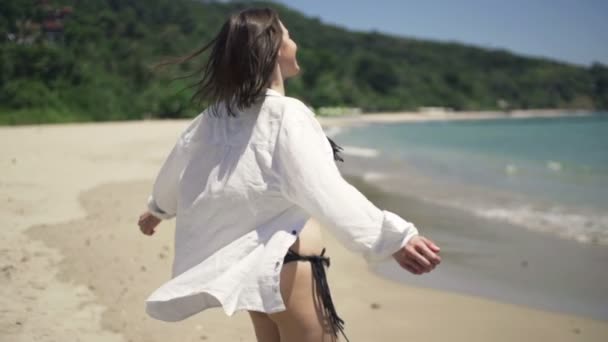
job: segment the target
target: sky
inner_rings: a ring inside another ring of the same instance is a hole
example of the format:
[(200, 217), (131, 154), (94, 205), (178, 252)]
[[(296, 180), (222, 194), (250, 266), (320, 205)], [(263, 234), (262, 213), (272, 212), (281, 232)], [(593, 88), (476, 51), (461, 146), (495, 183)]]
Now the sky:
[(588, 66), (593, 62), (599, 62), (608, 65), (608, 0), (421, 0), (276, 0), (307, 15), (320, 18), (322, 22), (329, 23), (355, 30), (364, 31), (374, 30), (400, 36), (442, 41), (454, 41), (476, 46), (505, 49), (521, 55), (546, 57), (555, 60)]

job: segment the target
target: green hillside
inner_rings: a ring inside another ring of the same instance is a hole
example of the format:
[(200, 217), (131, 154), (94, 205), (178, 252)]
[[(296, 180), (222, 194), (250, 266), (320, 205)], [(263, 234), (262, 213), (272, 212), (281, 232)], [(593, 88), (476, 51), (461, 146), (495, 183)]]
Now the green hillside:
[(184, 55), (202, 45), (214, 35), (228, 14), (246, 6), (267, 5), (276, 8), (299, 46), (299, 62), (303, 69), (302, 75), (288, 82), (288, 93), (315, 107), (345, 105), (376, 111), (412, 110), (422, 106), (447, 106), (458, 110), (496, 109), (499, 100), (505, 100), (511, 108), (608, 108), (608, 67), (597, 64), (588, 68), (543, 59), (522, 57), (500, 50), (490, 50), (459, 44), (431, 42), (373, 33), (355, 32), (327, 24), (280, 5), (269, 3), (220, 3), (179, 0), (120, 0), (56, 1), (13, 0), (0, 2), (0, 124), (13, 124), (47, 122), (119, 120), (149, 117), (192, 117), (201, 110), (188, 102), (192, 91), (185, 89), (194, 79), (170, 82), (171, 78), (186, 74), (194, 68), (194, 63), (159, 72), (150, 67), (168, 56)]

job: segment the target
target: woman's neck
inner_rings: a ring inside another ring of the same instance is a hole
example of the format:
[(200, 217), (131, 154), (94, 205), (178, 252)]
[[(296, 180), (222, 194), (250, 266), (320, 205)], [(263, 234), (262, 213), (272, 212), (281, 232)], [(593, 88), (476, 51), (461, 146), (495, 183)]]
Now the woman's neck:
[(272, 89), (278, 92), (283, 95), (285, 95), (284, 85), (284, 81), (279, 67), (277, 63), (270, 80), (268, 88)]

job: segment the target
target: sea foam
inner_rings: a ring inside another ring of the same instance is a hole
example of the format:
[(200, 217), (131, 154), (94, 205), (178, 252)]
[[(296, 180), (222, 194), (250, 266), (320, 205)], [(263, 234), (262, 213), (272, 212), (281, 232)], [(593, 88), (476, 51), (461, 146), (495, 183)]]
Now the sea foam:
[(369, 158), (373, 158), (379, 156), (380, 154), (381, 153), (377, 150), (372, 148), (363, 147), (351, 146), (344, 146), (344, 154), (359, 157)]
[(564, 208), (556, 207), (545, 209), (537, 209), (530, 206), (522, 206), (515, 208), (496, 207), (494, 208), (478, 208), (474, 210), (475, 214), (482, 217), (504, 221), (538, 231), (557, 234), (563, 238), (572, 239), (584, 243), (592, 243), (604, 245), (608, 245), (608, 216), (599, 214), (585, 214), (568, 212)]

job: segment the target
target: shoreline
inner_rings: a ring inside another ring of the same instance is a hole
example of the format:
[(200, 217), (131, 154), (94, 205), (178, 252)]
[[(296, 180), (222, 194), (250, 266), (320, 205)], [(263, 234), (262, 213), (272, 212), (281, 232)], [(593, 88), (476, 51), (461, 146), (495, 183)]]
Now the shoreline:
[[(220, 310), (209, 310), (182, 322), (171, 324), (154, 320), (145, 315), (143, 302), (148, 294), (170, 276), (174, 222), (163, 222), (153, 237), (142, 236), (136, 225), (137, 217), (145, 208), (145, 199), (153, 177), (180, 132), (190, 120), (171, 120), (7, 127), (0, 127), (0, 143), (2, 147), (0, 192), (6, 204), (0, 211), (0, 217), (7, 227), (0, 231), (2, 266), (0, 281), (0, 305), (3, 319), (0, 323), (0, 336), (12, 341), (53, 340), (124, 341), (209, 340), (255, 342), (255, 337), (247, 313), (239, 313), (230, 319)], [(363, 341), (374, 340), (399, 341), (406, 339), (488, 341), (506, 341), (547, 338), (553, 342), (570, 341), (602, 341), (608, 333), (608, 322), (507, 304), (454, 292), (405, 285), (381, 278), (367, 272), (361, 258), (349, 253), (328, 234), (324, 234), (333, 258), (328, 274), (337, 307), (347, 323), (348, 334)], [(442, 321), (442, 329), (436, 329), (437, 320)]]
[[(367, 112), (359, 114), (328, 116), (322, 116), (315, 113), (317, 120), (325, 127), (334, 127), (374, 123), (413, 122), (444, 121), (477, 120), (506, 119), (547, 118), (591, 116), (595, 113), (608, 113), (604, 110), (570, 109), (519, 109), (508, 112), (502, 111), (456, 111), (420, 112), (410, 111), (388, 112)], [(190, 121), (194, 118), (170, 118), (166, 119), (150, 118), (139, 119), (96, 121), (35, 123), (12, 125), (0, 125), (0, 128), (38, 127), (49, 126), (69, 127), (98, 125), (127, 124), (134, 124), (164, 122), (172, 124), (178, 124)]]
[[(473, 128), (483, 124), (483, 120), (497, 120), (488, 123), (491, 130), (502, 125), (529, 127), (528, 122), (540, 131), (545, 124), (549, 124), (549, 128), (570, 123), (583, 125), (598, 120), (605, 122), (607, 112), (583, 112), (575, 114), (551, 111), (519, 113), (517, 117), (504, 118), (484, 114), (484, 119), (478, 113), (456, 120), (425, 116), (412, 118), (412, 113), (397, 114), (394, 120), (396, 127), (386, 122), (384, 116), (378, 120), (353, 117), (347, 122), (341, 120), (321, 121), (326, 134), (342, 146), (343, 156), (359, 158), (378, 158), (378, 165), (386, 164), (387, 159), (400, 159), (401, 152), (411, 148), (412, 152), (404, 152), (409, 162), (400, 162), (392, 167), (380, 169), (372, 169), (364, 176), (377, 180), (390, 174), (396, 178), (395, 170), (400, 169), (416, 186), (424, 183), (427, 187), (417, 186), (417, 190), (430, 202), (462, 209), (480, 216), (506, 221), (536, 231), (552, 232), (565, 239), (573, 239), (582, 243), (608, 246), (608, 217), (600, 204), (605, 202), (594, 191), (592, 200), (577, 203), (553, 199), (560, 198), (559, 185), (544, 183), (545, 194), (538, 195), (521, 187), (508, 187), (518, 182), (534, 186), (525, 176), (534, 173), (538, 176), (547, 172), (547, 177), (574, 177), (589, 170), (589, 165), (580, 166), (568, 159), (561, 160), (555, 153), (537, 160), (508, 155), (465, 152), (475, 157), (459, 161), (458, 153), (451, 153), (447, 145), (441, 148), (427, 138), (424, 145), (417, 145), (413, 139), (407, 147), (394, 145), (398, 138), (390, 142), (380, 139), (381, 143), (375, 140), (376, 133), (386, 131), (396, 135), (402, 130), (415, 136), (419, 129), (425, 130), (430, 138), (436, 130), (450, 132), (451, 126), (457, 132), (468, 128), (469, 142), (477, 133)], [(422, 152), (427, 147), (439, 152), (427, 159)], [(487, 173), (475, 170), (475, 162), (487, 160), (488, 164), (479, 168)], [(527, 118), (543, 118), (539, 120), (521, 122), (509, 121)], [(480, 120), (474, 123), (449, 124), (459, 120), (465, 121)], [(471, 178), (470, 174), (481, 175), (480, 179)], [(382, 147), (384, 143), (389, 146), (387, 151)], [(421, 126), (410, 122), (424, 122)], [(449, 196), (442, 195), (448, 189)], [(457, 172), (463, 169), (470, 173)], [(479, 133), (487, 138), (487, 134)], [(563, 117), (568, 119), (554, 119)]]
[[(403, 277), (391, 277), (391, 270), (384, 270), (383, 275), (409, 285), (415, 285), (482, 296), (491, 299), (559, 312), (581, 314), (598, 319), (608, 320), (608, 303), (603, 294), (608, 287), (608, 276), (597, 275), (591, 269), (601, 269), (608, 260), (608, 250), (602, 240), (594, 242), (580, 239), (578, 235), (566, 235), (527, 226), (512, 220), (507, 221), (480, 215), (469, 202), (458, 206), (452, 204), (445, 193), (466, 192), (472, 198), (489, 190), (483, 187), (467, 184), (454, 185), (453, 181), (427, 175), (406, 162), (369, 147), (362, 143), (355, 146), (344, 143), (345, 163), (338, 163), (343, 175), (375, 203), (386, 206), (407, 218), (412, 217), (419, 218), (423, 228), (427, 226), (431, 227), (430, 231), (444, 237), (447, 245), (455, 244), (459, 247), (455, 253), (478, 267), (470, 267), (465, 264), (451, 264), (443, 276), (431, 281), (420, 281)], [(338, 133), (344, 125), (337, 121), (323, 126), (329, 136)], [(516, 200), (497, 190), (491, 195), (503, 201)], [(545, 117), (561, 117), (564, 113), (545, 113)], [(473, 256), (478, 253), (492, 257), (492, 261)], [(404, 114), (401, 119), (412, 122), (411, 114)], [(547, 291), (543, 291), (545, 281), (553, 284)], [(498, 269), (508, 271), (511, 277), (504, 277)], [(565, 260), (556, 250), (571, 256)], [(571, 277), (562, 280), (559, 275), (568, 273)], [(464, 119), (478, 119), (480, 115), (473, 115)], [(536, 274), (527, 273), (530, 268), (536, 268)], [(519, 241), (510, 247), (508, 241)], [(492, 120), (496, 116), (486, 116)], [(468, 230), (462, 227), (475, 227)], [(453, 231), (446, 235), (448, 229)]]
[(441, 246), (444, 260), (441, 271), (424, 277), (413, 277), (402, 272), (398, 268), (385, 266), (372, 270), (376, 274), (409, 286), (416, 286), (476, 296), (481, 298), (558, 313), (582, 315), (589, 318), (608, 321), (608, 300), (603, 296), (608, 285), (608, 274), (590, 273), (589, 269), (601, 269), (608, 259), (608, 249), (602, 245), (583, 244), (577, 241), (564, 239), (547, 233), (534, 231), (514, 224), (476, 216), (464, 210), (426, 201), (415, 194), (405, 194), (398, 191), (402, 184), (367, 178), (358, 171), (367, 169), (365, 165), (350, 158), (351, 166), (343, 167), (345, 179), (357, 188), (378, 207), (392, 211), (419, 226), (422, 235), (429, 237)]
[(431, 112), (427, 113), (419, 112), (406, 112), (366, 113), (354, 115), (334, 116), (333, 117), (316, 115), (316, 117), (323, 127), (331, 128), (374, 123), (394, 123), (417, 122), (442, 121), (479, 120), (504, 119), (552, 118), (590, 116), (597, 112), (586, 110), (538, 109), (532, 110), (514, 110), (510, 112), (492, 111), (473, 111), (451, 112)]

